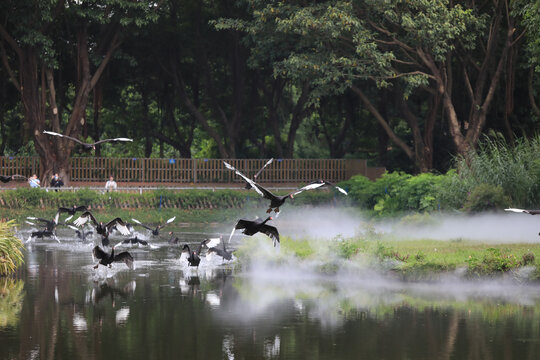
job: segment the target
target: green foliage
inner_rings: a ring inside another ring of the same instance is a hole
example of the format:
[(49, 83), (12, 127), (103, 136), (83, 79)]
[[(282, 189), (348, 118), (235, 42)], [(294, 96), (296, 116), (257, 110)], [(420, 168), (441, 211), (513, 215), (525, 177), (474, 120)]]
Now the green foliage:
[(24, 255), (22, 251), (24, 247), (20, 239), (15, 236), (13, 228), (15, 225), (13, 221), (8, 222), (0, 222), (0, 276), (8, 275), (14, 272), (24, 261)]
[(490, 274), (504, 272), (514, 269), (522, 265), (515, 255), (512, 254), (508, 251), (497, 248), (488, 248), (480, 260), (475, 256), (470, 258), (468, 261), (468, 272), (475, 274)]
[(504, 208), (508, 206), (510, 202), (508, 198), (504, 194), (502, 187), (488, 184), (480, 184), (471, 191), (464, 204), (463, 210), (467, 212), (479, 212), (489, 210), (491, 211)]
[(452, 179), (447, 180), (439, 190), (445, 199), (455, 198), (450, 202), (456, 208), (456, 197), (466, 200), (463, 194), (470, 193), (478, 186), (482, 184), (488, 184), (502, 187), (505, 195), (510, 197), (513, 206), (520, 207), (534, 207), (540, 205), (540, 172), (539, 168), (540, 136), (536, 135), (530, 139), (518, 139), (514, 145), (507, 144), (503, 139), (486, 137), (481, 141), (477, 150), (473, 151), (465, 157), (456, 158), (457, 173), (451, 173)]
[(24, 281), (20, 280), (16, 280), (8, 277), (0, 277), (0, 329), (7, 327), (15, 327), (19, 321), (19, 316), (22, 309), (24, 296)]
[(442, 176), (429, 173), (425, 173), (415, 176), (399, 172), (386, 173), (380, 178), (373, 182), (362, 176), (356, 176), (341, 184), (349, 189), (349, 195), (359, 206), (371, 209), (380, 216), (394, 215), (405, 212), (413, 211), (417, 212), (430, 211), (435, 211), (438, 207), (438, 198), (437, 193), (438, 185), (442, 180)]

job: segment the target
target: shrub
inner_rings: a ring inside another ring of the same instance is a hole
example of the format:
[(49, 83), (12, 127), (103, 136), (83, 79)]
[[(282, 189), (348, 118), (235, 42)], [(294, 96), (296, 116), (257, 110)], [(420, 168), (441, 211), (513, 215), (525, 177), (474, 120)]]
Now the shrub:
[(476, 212), (500, 209), (505, 207), (509, 204), (509, 200), (507, 196), (505, 196), (504, 191), (501, 187), (488, 184), (481, 184), (473, 189), (473, 190), (469, 195), (464, 203), (463, 210), (469, 212)]
[(14, 224), (11, 220), (10, 222), (0, 222), (0, 276), (11, 274), (24, 262), (24, 257), (22, 251), (23, 245), (20, 239), (15, 236), (13, 230)]

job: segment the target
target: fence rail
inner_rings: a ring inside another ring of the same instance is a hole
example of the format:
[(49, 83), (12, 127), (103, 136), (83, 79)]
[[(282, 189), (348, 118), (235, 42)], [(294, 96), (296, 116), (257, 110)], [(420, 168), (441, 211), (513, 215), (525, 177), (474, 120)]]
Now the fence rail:
[[(230, 183), (243, 182), (240, 178), (224, 166), (222, 159), (174, 159), (152, 158), (115, 158), (93, 157), (73, 157), (71, 161), (71, 182), (103, 182), (112, 174), (118, 182), (183, 184), (188, 183)], [(367, 160), (357, 159), (276, 159), (258, 176), (258, 181), (262, 183), (304, 183), (319, 179), (335, 182), (346, 180), (358, 173), (374, 179), (382, 174), (384, 168), (367, 168)], [(0, 165), (4, 175), (20, 174), (26, 176), (30, 176), (35, 173), (39, 175), (39, 157), (0, 157)], [(225, 160), (248, 176), (252, 176), (266, 163), (267, 159), (227, 159)]]

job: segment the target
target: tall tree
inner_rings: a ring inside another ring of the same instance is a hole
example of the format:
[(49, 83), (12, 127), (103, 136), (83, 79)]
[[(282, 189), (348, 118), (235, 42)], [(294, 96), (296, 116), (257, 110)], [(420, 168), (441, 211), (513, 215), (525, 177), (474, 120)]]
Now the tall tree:
[[(104, 6), (100, 4), (67, 0), (46, 1), (28, 0), (8, 0), (0, 3), (0, 11), (4, 14), (10, 14), (0, 26), (0, 37), (6, 50), (1, 53), (3, 62), (9, 72), (11, 81), (20, 93), (24, 111), (25, 121), (32, 132), (37, 152), (40, 157), (40, 176), (46, 186), (53, 172), (57, 172), (68, 182), (70, 178), (70, 156), (75, 144), (63, 139), (51, 139), (42, 132), (47, 129), (78, 138), (86, 121), (86, 110), (90, 96), (105, 69), (111, 60), (115, 51), (121, 45), (123, 32), (130, 28), (144, 25), (156, 18), (154, 2), (119, 0), (110, 1)], [(61, 111), (66, 104), (58, 104), (56, 88), (55, 73), (59, 72), (67, 57), (70, 68), (76, 70), (73, 82), (74, 94), (69, 114), (64, 117)], [(7, 54), (8, 47), (12, 54)]]

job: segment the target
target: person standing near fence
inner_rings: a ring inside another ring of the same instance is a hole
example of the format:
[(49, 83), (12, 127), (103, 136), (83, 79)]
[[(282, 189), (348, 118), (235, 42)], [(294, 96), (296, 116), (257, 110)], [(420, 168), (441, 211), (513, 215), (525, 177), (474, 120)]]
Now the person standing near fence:
[(61, 187), (65, 184), (64, 183), (60, 177), (59, 177), (58, 173), (55, 173), (51, 179), (50, 183), (51, 187)]
[(114, 177), (111, 175), (105, 185), (105, 188), (107, 192), (111, 191), (115, 191), (117, 188), (117, 184), (114, 180)]

